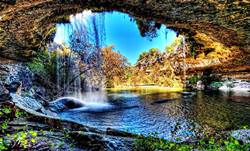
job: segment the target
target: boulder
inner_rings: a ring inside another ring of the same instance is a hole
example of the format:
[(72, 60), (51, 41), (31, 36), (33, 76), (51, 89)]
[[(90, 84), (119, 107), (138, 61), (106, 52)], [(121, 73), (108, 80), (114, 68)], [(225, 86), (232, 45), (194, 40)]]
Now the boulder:
[(15, 94), (11, 94), (11, 96), (13, 99), (11, 100), (17, 104), (20, 104), (26, 108), (27, 108), (34, 111), (43, 111), (44, 109), (44, 108), (41, 103), (40, 104), (37, 100), (30, 97), (25, 97)]
[(79, 108), (84, 106), (84, 104), (80, 102), (80, 101), (75, 98), (71, 97), (64, 97), (60, 98), (54, 101), (49, 103), (49, 107), (51, 111), (58, 112), (60, 112), (72, 109)]

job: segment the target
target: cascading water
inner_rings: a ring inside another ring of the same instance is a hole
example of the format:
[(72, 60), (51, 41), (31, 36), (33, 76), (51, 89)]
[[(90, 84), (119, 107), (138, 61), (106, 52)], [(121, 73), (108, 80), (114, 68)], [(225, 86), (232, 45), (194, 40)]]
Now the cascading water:
[(104, 21), (105, 17), (104, 14), (97, 14), (90, 11), (85, 11), (82, 13), (70, 16), (70, 23), (66, 24), (58, 24), (56, 34), (53, 42), (48, 46), (51, 58), (55, 57), (56, 67), (56, 79), (58, 94), (61, 96), (69, 96), (77, 98), (85, 104), (91, 102), (95, 104), (98, 102), (105, 102), (107, 98), (103, 90), (102, 92), (103, 84), (103, 75), (101, 67), (102, 65), (101, 48), (105, 46), (105, 29)]
[(185, 89), (186, 86), (186, 65), (187, 67), (186, 62), (186, 45), (185, 36), (183, 36), (182, 43), (183, 57), (183, 79), (184, 83), (183, 81), (184, 87)]

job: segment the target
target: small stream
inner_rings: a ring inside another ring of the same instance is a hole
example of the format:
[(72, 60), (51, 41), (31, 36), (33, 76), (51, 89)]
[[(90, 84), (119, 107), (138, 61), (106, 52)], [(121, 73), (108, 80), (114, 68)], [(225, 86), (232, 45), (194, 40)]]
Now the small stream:
[(85, 110), (80, 108), (61, 113), (60, 116), (62, 117), (82, 124), (101, 129), (111, 128), (146, 135), (153, 133), (157, 133), (159, 137), (162, 137), (169, 140), (174, 139), (188, 140), (194, 138), (207, 131), (214, 130), (218, 131), (225, 130), (237, 129), (247, 125), (250, 126), (250, 103), (246, 101), (250, 99), (250, 93), (248, 92), (243, 96), (235, 96), (235, 94), (217, 91), (195, 92), (191, 97), (183, 97), (181, 93), (153, 93), (133, 91), (121, 91), (119, 92), (108, 92), (108, 101), (112, 107), (100, 109), (92, 111)]

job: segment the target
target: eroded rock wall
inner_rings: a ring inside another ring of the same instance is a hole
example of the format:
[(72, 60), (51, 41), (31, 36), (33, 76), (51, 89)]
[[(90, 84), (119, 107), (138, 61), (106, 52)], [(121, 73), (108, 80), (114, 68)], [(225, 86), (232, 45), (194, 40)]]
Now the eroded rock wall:
[[(63, 18), (63, 16), (82, 11), (84, 9), (91, 8), (95, 10), (116, 10), (129, 13), (133, 16), (143, 17), (167, 24), (168, 26), (185, 32), (183, 29), (187, 29), (193, 33), (200, 33), (204, 34), (214, 41), (218, 42), (229, 48), (236, 46), (242, 51), (249, 52), (250, 32), (249, 26), (250, 2), (248, 1), (235, 1), (231, 2), (227, 1), (197, 0), (123, 0), (74, 0), (70, 1), (54, 0), (56, 1), (48, 0), (15, 0), (11, 1), (5, 1), (1, 2), (0, 21), (0, 30), (1, 34), (0, 39), (0, 46), (1, 56), (16, 59), (24, 59), (32, 56), (33, 52), (38, 50), (46, 39), (46, 35), (54, 25), (54, 23)], [(199, 41), (199, 38), (194, 37), (195, 40)]]

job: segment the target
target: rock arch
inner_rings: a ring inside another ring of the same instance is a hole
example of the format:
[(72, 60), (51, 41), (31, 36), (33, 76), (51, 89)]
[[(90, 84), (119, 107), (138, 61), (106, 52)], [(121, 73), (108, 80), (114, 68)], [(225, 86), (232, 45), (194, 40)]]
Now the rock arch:
[(6, 58), (18, 60), (26, 60), (32, 57), (36, 51), (40, 49), (42, 45), (47, 40), (51, 30), (57, 21), (67, 21), (67, 16), (71, 14), (83, 11), (85, 9), (91, 9), (95, 11), (110, 11), (115, 10), (127, 13), (135, 17), (150, 19), (160, 23), (166, 24), (170, 28), (175, 30), (182, 34), (188, 35), (189, 41), (193, 43), (203, 51), (210, 49), (220, 52), (220, 49), (229, 50), (225, 52), (236, 52), (231, 54), (231, 58), (239, 55), (248, 61), (250, 50), (249, 46), (250, 40), (250, 30), (249, 26), (250, 18), (250, 2), (246, 0), (227, 1), (199, 0), (69, 0), (13, 0), (11, 1), (4, 1), (0, 2), (0, 56)]

